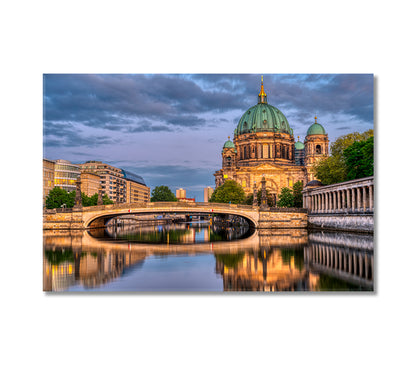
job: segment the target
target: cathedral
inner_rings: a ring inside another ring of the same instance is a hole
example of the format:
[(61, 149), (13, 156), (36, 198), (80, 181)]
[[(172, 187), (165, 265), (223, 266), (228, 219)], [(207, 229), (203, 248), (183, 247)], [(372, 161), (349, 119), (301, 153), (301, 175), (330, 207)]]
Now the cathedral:
[(283, 186), (291, 188), (296, 181), (302, 181), (304, 186), (315, 178), (312, 170), (313, 164), (329, 154), (328, 147), (329, 143), (328, 136), (323, 126), (317, 122), (317, 116), (315, 122), (309, 128), (303, 143), (299, 141), (295, 142), (293, 130), (284, 114), (278, 109), (268, 103), (262, 80), (257, 105), (250, 108), (243, 114), (234, 132), (233, 142), (229, 139), (225, 143), (222, 150), (222, 169), (214, 173), (216, 186), (220, 186), (227, 180), (234, 180), (242, 186), (246, 194), (253, 193), (254, 188), (260, 188), (263, 176), (266, 181), (266, 187), (275, 202)]

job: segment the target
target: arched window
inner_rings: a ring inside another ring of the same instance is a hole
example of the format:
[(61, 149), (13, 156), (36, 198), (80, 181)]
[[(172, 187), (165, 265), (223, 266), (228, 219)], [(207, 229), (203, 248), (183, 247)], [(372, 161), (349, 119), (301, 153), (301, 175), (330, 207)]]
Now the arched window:
[(229, 155), (226, 159), (226, 166), (230, 167), (231, 165), (231, 158)]
[(316, 145), (316, 152), (317, 154), (321, 154), (322, 152), (321, 145), (317, 144), (319, 145)]

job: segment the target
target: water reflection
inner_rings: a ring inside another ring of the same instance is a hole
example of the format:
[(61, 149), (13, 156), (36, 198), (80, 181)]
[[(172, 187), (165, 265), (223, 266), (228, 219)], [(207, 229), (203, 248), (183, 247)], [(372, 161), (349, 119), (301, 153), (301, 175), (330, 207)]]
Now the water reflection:
[(344, 291), (373, 290), (373, 236), (347, 233), (311, 232), (304, 230), (280, 230), (274, 235), (265, 235), (257, 231), (251, 234), (244, 228), (229, 230), (203, 223), (189, 225), (140, 228), (132, 227), (93, 231), (44, 231), (44, 291), (273, 291)]
[(124, 239), (132, 242), (147, 243), (162, 243), (166, 244), (185, 243), (199, 243), (221, 241), (227, 241), (246, 238), (252, 234), (248, 225), (233, 227), (228, 227), (217, 225), (213, 225), (209, 222), (198, 222), (192, 223), (187, 223), (150, 226), (135, 226), (133, 225), (121, 227), (117, 226), (111, 226), (104, 230), (91, 233), (98, 238)]

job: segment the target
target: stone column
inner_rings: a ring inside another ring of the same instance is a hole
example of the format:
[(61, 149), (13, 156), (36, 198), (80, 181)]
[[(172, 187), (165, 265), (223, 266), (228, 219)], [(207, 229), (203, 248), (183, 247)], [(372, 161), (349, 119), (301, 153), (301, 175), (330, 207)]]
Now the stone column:
[(351, 189), (352, 201), (352, 210), (355, 211), (356, 207), (355, 189), (353, 188)]
[(341, 210), (343, 210), (345, 206), (345, 190), (342, 190), (341, 193)]
[(347, 199), (347, 204), (346, 209), (348, 212), (351, 208), (350, 192), (350, 191), (348, 188), (346, 191)]
[(357, 210), (360, 211), (362, 206), (361, 201), (361, 187), (357, 187), (356, 189), (357, 193)]
[(365, 212), (367, 208), (367, 195), (366, 191), (367, 187), (365, 185), (363, 188), (363, 211)]
[(370, 185), (369, 188), (369, 210), (372, 211), (373, 211), (373, 185)]

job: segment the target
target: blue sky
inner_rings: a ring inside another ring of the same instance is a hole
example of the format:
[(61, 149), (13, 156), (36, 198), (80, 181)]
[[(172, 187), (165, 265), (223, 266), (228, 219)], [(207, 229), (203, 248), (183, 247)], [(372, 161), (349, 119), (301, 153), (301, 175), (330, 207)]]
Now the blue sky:
[[(237, 74), (150, 75), (138, 74), (123, 75), (105, 74), (95, 75), (45, 74), (43, 88), (43, 133), (44, 157), (51, 159), (66, 159), (78, 164), (90, 160), (99, 160), (141, 175), (148, 186), (168, 185), (174, 193), (176, 188), (186, 188), (188, 196), (203, 201), (203, 187), (214, 186), (213, 172), (221, 168), (221, 149), (228, 136), (232, 138), (239, 119), (246, 110), (257, 103), (261, 74)], [(296, 74), (274, 75), (264, 75), (264, 85), (268, 98), (268, 103), (278, 108), (285, 114), (297, 140), (298, 135), (303, 142), (308, 127), (314, 122), (314, 115), (327, 131), (330, 141), (354, 131), (363, 132), (373, 127), (373, 74)]]

